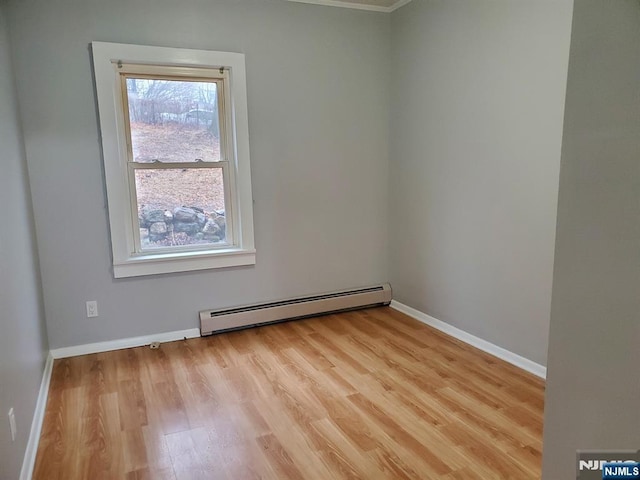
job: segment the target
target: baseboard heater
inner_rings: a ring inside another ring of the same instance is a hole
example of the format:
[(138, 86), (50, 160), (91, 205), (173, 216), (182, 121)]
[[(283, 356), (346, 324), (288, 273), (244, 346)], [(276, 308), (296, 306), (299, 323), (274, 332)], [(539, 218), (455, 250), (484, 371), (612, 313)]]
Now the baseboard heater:
[(320, 315), (364, 308), (389, 305), (392, 298), (392, 290), (389, 284), (322, 294), (295, 298), (279, 301), (215, 310), (205, 310), (200, 312), (201, 335), (204, 336), (225, 331), (278, 322), (288, 320), (298, 319)]

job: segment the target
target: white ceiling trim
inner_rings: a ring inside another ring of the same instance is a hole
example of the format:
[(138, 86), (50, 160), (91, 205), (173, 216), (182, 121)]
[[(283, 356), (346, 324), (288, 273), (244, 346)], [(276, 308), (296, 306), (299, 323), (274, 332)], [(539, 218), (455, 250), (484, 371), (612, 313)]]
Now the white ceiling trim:
[(407, 4), (413, 0), (399, 0), (391, 6), (387, 7), (342, 1), (332, 0), (288, 0), (299, 3), (313, 4), (325, 6), (337, 7), (379, 12), (390, 13)]
[(389, 13), (393, 12), (394, 11), (411, 2), (413, 0), (399, 0), (388, 9)]

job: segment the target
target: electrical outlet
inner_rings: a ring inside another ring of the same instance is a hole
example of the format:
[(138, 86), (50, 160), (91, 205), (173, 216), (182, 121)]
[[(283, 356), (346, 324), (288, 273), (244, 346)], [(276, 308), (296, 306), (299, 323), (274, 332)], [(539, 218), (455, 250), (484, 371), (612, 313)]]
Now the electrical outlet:
[(89, 318), (98, 317), (98, 308), (97, 301), (87, 301), (86, 304), (86, 309), (87, 317)]
[(14, 411), (13, 407), (10, 409), (8, 413), (11, 436), (12, 442), (15, 442), (16, 434), (17, 432)]

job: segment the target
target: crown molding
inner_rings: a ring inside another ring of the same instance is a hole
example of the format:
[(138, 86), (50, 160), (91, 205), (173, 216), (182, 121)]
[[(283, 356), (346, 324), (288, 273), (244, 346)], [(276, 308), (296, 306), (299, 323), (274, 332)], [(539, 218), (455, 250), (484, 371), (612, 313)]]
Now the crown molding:
[(328, 0), (287, 0), (293, 2), (311, 4), (334, 7), (354, 9), (360, 10), (371, 11), (386, 13), (390, 13), (407, 4), (413, 0), (398, 0), (392, 5), (388, 7), (379, 6), (356, 3), (346, 1)]
[(411, 2), (413, 0), (398, 0), (398, 1), (388, 8), (388, 13), (390, 13), (398, 9)]

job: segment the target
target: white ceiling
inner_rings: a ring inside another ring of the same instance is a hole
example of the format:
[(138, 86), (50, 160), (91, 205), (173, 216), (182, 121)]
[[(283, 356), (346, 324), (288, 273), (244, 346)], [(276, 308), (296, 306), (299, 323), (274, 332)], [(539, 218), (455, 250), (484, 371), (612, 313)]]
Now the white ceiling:
[(402, 6), (410, 2), (412, 0), (290, 0), (290, 1), (328, 6), (348, 8), (376, 11), (389, 13)]

